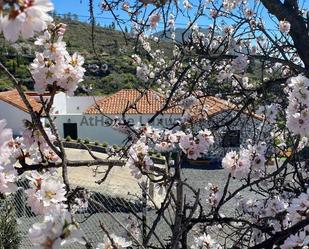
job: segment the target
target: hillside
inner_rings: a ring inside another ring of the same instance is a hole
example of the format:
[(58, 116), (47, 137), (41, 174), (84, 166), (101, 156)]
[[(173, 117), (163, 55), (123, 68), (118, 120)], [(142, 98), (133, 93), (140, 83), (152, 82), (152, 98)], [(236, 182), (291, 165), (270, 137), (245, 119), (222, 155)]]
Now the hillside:
[[(85, 57), (85, 67), (87, 70), (85, 75), (83, 84), (87, 86), (92, 86), (92, 90), (88, 93), (94, 95), (111, 94), (123, 88), (132, 88), (136, 86), (141, 86), (141, 82), (135, 76), (136, 67), (132, 63), (131, 56), (134, 52), (133, 48), (136, 42), (125, 39), (124, 34), (110, 27), (104, 27), (96, 26), (94, 40), (96, 54), (92, 46), (91, 25), (69, 18), (55, 18), (57, 22), (63, 22), (67, 24), (67, 31), (63, 39), (67, 42), (67, 47), (70, 53), (78, 52)], [(33, 90), (33, 82), (28, 71), (28, 65), (33, 61), (35, 48), (33, 44), (34, 40), (26, 41), (21, 40), (16, 44), (9, 44), (0, 36), (0, 61), (6, 65), (9, 69), (24, 85), (29, 90)], [(172, 51), (168, 32), (164, 38), (161, 32), (154, 34), (159, 37), (164, 41), (159, 44), (167, 55)], [(249, 77), (255, 81), (259, 78), (259, 62), (250, 63)], [(0, 72), (0, 92), (11, 88), (11, 82)], [(219, 92), (221, 87), (231, 88), (230, 84), (225, 85), (211, 84), (208, 90), (210, 93), (215, 94)], [(176, 29), (176, 38), (180, 41), (184, 29)], [(79, 95), (86, 94), (82, 87), (75, 92)], [(125, 36), (129, 36), (127, 32)], [(188, 36), (190, 32), (185, 35)]]
[[(111, 28), (95, 27), (95, 49), (97, 56), (95, 54), (92, 46), (91, 25), (74, 20), (68, 19), (63, 19), (55, 18), (67, 24), (67, 30), (64, 39), (67, 43), (68, 51), (72, 53), (77, 51), (85, 57), (85, 68), (87, 69), (84, 84), (88, 85), (92, 85), (93, 89), (91, 94), (107, 94), (112, 93), (122, 88), (128, 88), (133, 87), (139, 82), (135, 75), (135, 68), (130, 58), (133, 53), (133, 41), (126, 41), (122, 33)], [(20, 41), (16, 44), (9, 44), (0, 36), (0, 59), (18, 79), (22, 81), (27, 88), (31, 90), (33, 87), (33, 83), (29, 74), (27, 67), (33, 60), (35, 48), (32, 41)], [(3, 76), (0, 71), (0, 92), (11, 87), (10, 81)], [(84, 92), (80, 89), (76, 94), (81, 94)]]

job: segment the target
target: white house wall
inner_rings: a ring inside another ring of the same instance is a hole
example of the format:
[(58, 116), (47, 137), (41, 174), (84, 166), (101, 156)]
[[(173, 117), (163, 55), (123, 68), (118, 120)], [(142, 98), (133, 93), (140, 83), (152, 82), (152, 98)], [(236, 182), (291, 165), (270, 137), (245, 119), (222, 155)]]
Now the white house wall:
[[(85, 139), (87, 138), (93, 141), (107, 142), (110, 144), (122, 144), (127, 135), (125, 135), (109, 126), (110, 120), (109, 118), (114, 119), (116, 115), (110, 115), (107, 117), (100, 115), (75, 115), (72, 114), (68, 115), (55, 115), (56, 119), (55, 122), (62, 137), (64, 137), (63, 130), (63, 123), (77, 123), (78, 138)], [(222, 141), (224, 134), (229, 130), (240, 130), (240, 144), (241, 146), (245, 145), (248, 139), (257, 139), (258, 135), (262, 135), (260, 140), (264, 141), (269, 138), (270, 126), (261, 126), (264, 127), (262, 134), (260, 134), (261, 121), (245, 114), (243, 114), (228, 126), (230, 127), (228, 128), (224, 126), (215, 131), (214, 129), (215, 143), (209, 151), (209, 156), (222, 157), (229, 151), (233, 150), (237, 150), (241, 147), (222, 147)], [(205, 127), (209, 128), (218, 125), (222, 125), (236, 115), (236, 112), (226, 111), (212, 117), (196, 126), (199, 127)], [(153, 124), (156, 127), (160, 127), (165, 126), (170, 127), (171, 124), (181, 117), (178, 115), (160, 115)], [(126, 116), (128, 122), (129, 120), (131, 124), (146, 123), (153, 115), (135, 115), (131, 114)]]
[(58, 93), (54, 96), (54, 100), (53, 107), (54, 108), (53, 113), (60, 114), (66, 114), (67, 112), (67, 97), (65, 93), (61, 92), (59, 93)]
[(0, 119), (6, 119), (7, 123), (7, 127), (12, 129), (14, 135), (20, 135), (22, 130), (24, 129), (23, 123), (24, 124), (23, 120), (28, 119), (26, 120), (31, 120), (31, 118), (29, 114), (15, 107), (14, 106), (3, 101), (0, 101)]
[(95, 100), (97, 100), (103, 97), (84, 96), (71, 96), (73, 97), (67, 96), (66, 99), (66, 113), (69, 114), (77, 114), (77, 113), (81, 114), (86, 111), (86, 109), (95, 104)]
[(68, 96), (64, 93), (60, 92), (55, 95), (54, 100), (53, 106), (54, 110), (53, 109), (53, 114), (57, 115), (76, 114), (81, 114), (85, 112), (87, 108), (95, 104), (95, 101), (103, 97), (83, 96)]
[[(110, 122), (110, 119), (101, 115), (56, 115), (55, 122), (62, 137), (64, 137), (63, 130), (63, 123), (76, 123), (78, 128), (78, 137), (82, 139), (86, 139), (87, 138), (93, 141), (97, 140), (101, 142), (105, 142), (106, 141), (110, 144), (121, 144), (126, 137), (126, 135), (114, 129), (107, 124)], [(180, 117), (176, 115), (166, 115), (164, 117), (160, 116), (154, 121), (154, 126), (161, 126), (166, 124), (168, 125), (172, 122), (177, 120)], [(131, 123), (137, 124), (139, 122), (146, 123), (153, 115), (127, 115), (127, 120)], [(109, 115), (110, 118), (114, 119), (116, 115)]]

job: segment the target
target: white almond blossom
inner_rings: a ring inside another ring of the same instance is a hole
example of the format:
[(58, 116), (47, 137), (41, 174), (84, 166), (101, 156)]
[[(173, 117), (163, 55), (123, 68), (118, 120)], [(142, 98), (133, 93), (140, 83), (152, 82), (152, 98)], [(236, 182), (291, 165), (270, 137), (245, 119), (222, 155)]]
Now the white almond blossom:
[(214, 241), (208, 233), (206, 236), (205, 232), (203, 235), (194, 238), (194, 245), (191, 246), (191, 249), (221, 249), (222, 247)]
[(184, 99), (180, 102), (180, 106), (184, 109), (188, 109), (194, 105), (198, 103), (198, 99), (194, 96), (193, 97), (192, 95)]
[(43, 53), (36, 53), (36, 57), (31, 65), (31, 73), (35, 83), (34, 87), (37, 92), (42, 94), (47, 91), (56, 86), (58, 90), (62, 90), (72, 96), (77, 87), (78, 83), (82, 82), (85, 70), (82, 66), (84, 63), (84, 58), (77, 53), (70, 56), (66, 49), (66, 43), (62, 41), (63, 36), (65, 29), (65, 24), (60, 24), (58, 25), (52, 25), (50, 30), (46, 31), (43, 36), (39, 37), (35, 44), (45, 47)]
[(190, 0), (184, 0), (183, 3), (184, 8), (187, 9), (192, 9), (192, 4), (188, 1)]
[[(293, 224), (295, 224), (300, 221), (307, 218), (309, 214), (309, 187), (306, 192), (307, 193), (301, 193), (298, 197), (293, 199), (289, 207), (288, 208), (288, 212), (289, 212), (292, 223)], [(309, 230), (309, 225), (308, 228)]]
[(308, 249), (309, 245), (309, 237), (305, 231), (302, 231), (294, 235), (293, 234), (288, 237), (285, 241), (283, 245), (280, 246), (281, 249), (293, 249), (297, 248), (302, 249)]
[(47, 24), (52, 22), (52, 17), (47, 13), (53, 10), (53, 5), (50, 0), (25, 0), (18, 10), (13, 8), (9, 10), (7, 15), (5, 15), (1, 21), (1, 25), (4, 36), (7, 40), (12, 42), (16, 42), (19, 37), (27, 39), (34, 36), (36, 32), (40, 32), (47, 28)]
[(110, 235), (113, 241), (112, 243), (110, 240), (111, 239), (106, 238), (106, 241), (103, 243), (99, 243), (96, 248), (97, 249), (118, 249), (130, 247), (132, 244), (132, 242), (125, 239), (125, 238), (114, 235), (116, 234), (112, 234)]
[(83, 244), (86, 242), (82, 239), (83, 235), (81, 231), (78, 227), (72, 220), (71, 215), (68, 211), (58, 210), (54, 210), (53, 214), (46, 215), (42, 223), (37, 223), (33, 224), (29, 231), (28, 236), (33, 245), (33, 249), (59, 249), (63, 246), (76, 242)]

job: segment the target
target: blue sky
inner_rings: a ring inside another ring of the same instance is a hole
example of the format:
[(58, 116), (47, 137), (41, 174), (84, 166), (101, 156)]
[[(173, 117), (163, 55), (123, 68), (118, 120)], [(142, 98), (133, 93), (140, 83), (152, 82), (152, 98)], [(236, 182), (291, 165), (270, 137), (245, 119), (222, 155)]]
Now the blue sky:
[[(89, 13), (88, 0), (53, 0), (54, 5), (56, 12), (60, 14), (64, 14), (69, 12), (85, 17), (79, 17), (82, 19), (86, 20), (89, 15)], [(94, 8), (95, 6), (95, 14), (98, 18), (100, 16), (101, 12), (98, 6), (99, 5), (99, 1), (94, 1), (95, 3)]]
[[(70, 12), (78, 15), (81, 21), (89, 21), (89, 0), (53, 0), (54, 6), (55, 4), (55, 9), (58, 14), (64, 14)], [(106, 11), (102, 14), (102, 10), (99, 8), (100, 0), (94, 0), (94, 13), (96, 17), (96, 21), (100, 23), (102, 26), (111, 24), (113, 21), (113, 16)], [(269, 18), (265, 9), (262, 13), (262, 18), (266, 24), (266, 27), (271, 28), (276, 28), (273, 23)], [(188, 20), (181, 16), (176, 19), (176, 27), (185, 27)], [(203, 27), (208, 26), (212, 22), (205, 17), (199, 19), (198, 24)], [(306, 2), (306, 0), (302, 0), (299, 2)], [(157, 29), (160, 30), (160, 23)], [(122, 11), (119, 11), (118, 14), (122, 13)], [(191, 0), (192, 4), (195, 0)], [(126, 15), (121, 17), (126, 18)], [(128, 27), (131, 25), (128, 23)]]
[[(89, 1), (87, 0), (53, 0), (52, 2), (54, 3), (56, 12), (59, 14), (64, 14), (70, 12), (79, 15), (79, 19), (82, 21), (87, 21), (89, 18), (89, 5), (88, 7)], [(112, 21), (113, 23), (113, 18), (111, 14), (110, 14), (106, 11), (102, 13), (102, 10), (99, 8), (100, 0), (94, 0), (94, 13), (96, 17), (96, 21), (100, 23), (102, 26), (111, 24)], [(186, 24), (187, 20), (180, 16), (177, 20), (178, 24), (182, 24), (179, 26), (186, 26)], [(203, 20), (203, 24), (208, 25), (209, 23), (205, 23), (205, 21), (207, 20)], [(119, 13), (119, 14), (124, 12), (121, 11), (117, 12)], [(122, 17), (126, 18), (126, 15)], [(129, 23), (128, 26), (130, 25)]]

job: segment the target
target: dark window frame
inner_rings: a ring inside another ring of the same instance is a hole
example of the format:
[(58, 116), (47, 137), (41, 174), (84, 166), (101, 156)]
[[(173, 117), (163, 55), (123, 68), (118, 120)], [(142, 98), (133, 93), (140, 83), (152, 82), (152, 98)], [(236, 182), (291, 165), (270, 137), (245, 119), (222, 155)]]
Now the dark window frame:
[(222, 142), (222, 147), (226, 148), (229, 147), (240, 147), (240, 130), (229, 130), (227, 131), (226, 131), (223, 137)]

